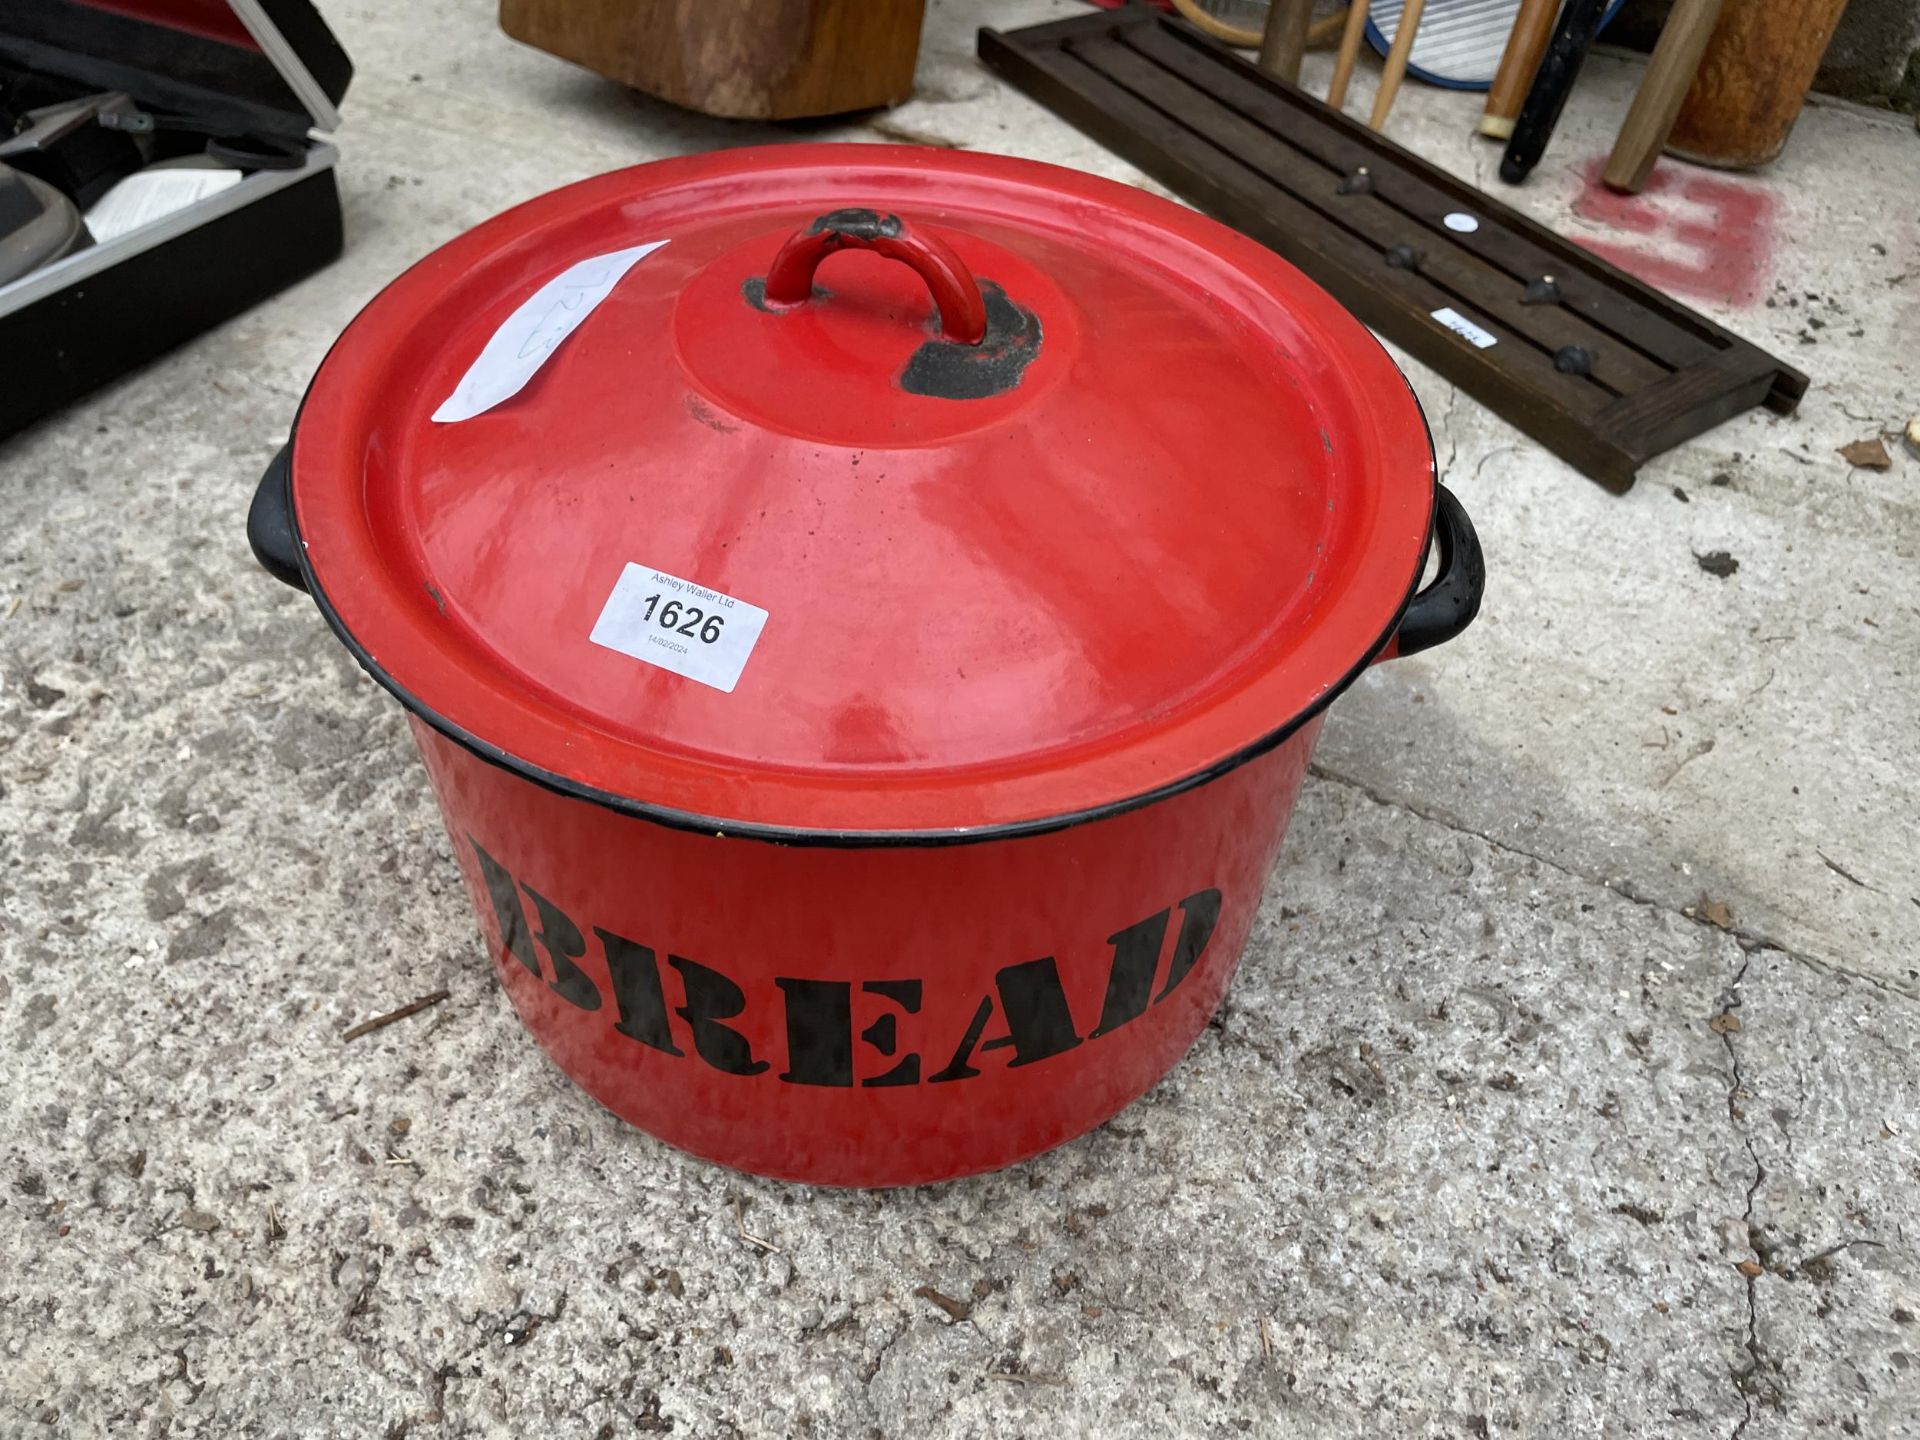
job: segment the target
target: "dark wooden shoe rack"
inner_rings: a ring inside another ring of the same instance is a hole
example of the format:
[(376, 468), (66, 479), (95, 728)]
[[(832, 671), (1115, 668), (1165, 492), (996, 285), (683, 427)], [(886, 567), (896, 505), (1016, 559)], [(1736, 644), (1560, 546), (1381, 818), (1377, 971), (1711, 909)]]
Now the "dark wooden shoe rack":
[(1646, 460), (1757, 404), (1788, 414), (1808, 387), (1806, 376), (1534, 221), (1238, 57), (1234, 52), (1155, 10), (1131, 6), (1010, 32), (980, 31), (979, 54), (991, 69), (1193, 203), (1274, 249), (1338, 298), (1362, 320), (1603, 485), (1623, 492)]

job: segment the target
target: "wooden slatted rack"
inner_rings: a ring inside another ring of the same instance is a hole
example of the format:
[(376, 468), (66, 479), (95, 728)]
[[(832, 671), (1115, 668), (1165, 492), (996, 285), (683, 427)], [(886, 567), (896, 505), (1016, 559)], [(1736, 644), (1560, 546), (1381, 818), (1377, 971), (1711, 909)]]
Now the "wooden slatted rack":
[(1192, 28), (1146, 7), (1128, 7), (1005, 33), (981, 30), (978, 53), (991, 69), (1192, 202), (1272, 248), (1320, 284), (1369, 325), (1608, 488), (1624, 492), (1644, 461), (1758, 404), (1789, 414), (1807, 387), (1807, 376), (1518, 212), (1255, 67)]

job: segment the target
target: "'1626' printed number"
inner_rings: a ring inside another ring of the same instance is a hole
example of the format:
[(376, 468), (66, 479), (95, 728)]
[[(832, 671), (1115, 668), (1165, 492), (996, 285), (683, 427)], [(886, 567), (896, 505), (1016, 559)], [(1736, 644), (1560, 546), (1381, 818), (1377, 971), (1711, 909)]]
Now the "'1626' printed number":
[(657, 593), (645, 597), (644, 612), (646, 620), (657, 623), (661, 629), (699, 640), (708, 645), (716, 643), (721, 636), (725, 617), (717, 614), (708, 615), (701, 607), (683, 604), (675, 599), (660, 604), (661, 596)]

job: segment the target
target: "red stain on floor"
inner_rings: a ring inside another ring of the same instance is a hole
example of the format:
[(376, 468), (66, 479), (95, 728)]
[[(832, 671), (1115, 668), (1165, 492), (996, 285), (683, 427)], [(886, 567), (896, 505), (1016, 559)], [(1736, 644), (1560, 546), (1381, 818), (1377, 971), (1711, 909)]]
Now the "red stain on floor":
[(1582, 237), (1576, 242), (1647, 283), (1670, 293), (1732, 306), (1749, 306), (1759, 299), (1772, 268), (1776, 196), (1758, 185), (1667, 161), (1657, 165), (1643, 193), (1631, 196), (1610, 191), (1600, 181), (1606, 157), (1596, 157), (1584, 170), (1585, 185), (1571, 207), (1575, 217), (1621, 234), (1621, 241)]

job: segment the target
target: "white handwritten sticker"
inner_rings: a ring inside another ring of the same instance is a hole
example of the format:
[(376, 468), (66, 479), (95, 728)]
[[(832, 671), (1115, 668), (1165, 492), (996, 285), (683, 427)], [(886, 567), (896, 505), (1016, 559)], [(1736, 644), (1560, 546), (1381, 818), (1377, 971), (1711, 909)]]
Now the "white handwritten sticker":
[(1485, 349), (1497, 343), (1495, 336), (1456, 311), (1449, 307), (1436, 310), (1430, 313), (1432, 318), (1469, 341), (1475, 348)]
[(769, 616), (767, 611), (749, 603), (664, 572), (628, 562), (617, 581), (591, 633), (591, 642), (731, 694)]
[(662, 240), (597, 256), (575, 264), (548, 281), (502, 323), (453, 390), (431, 417), (435, 422), (459, 422), (483, 413), (518, 393), (566, 338), (574, 332), (636, 263), (669, 242)]

